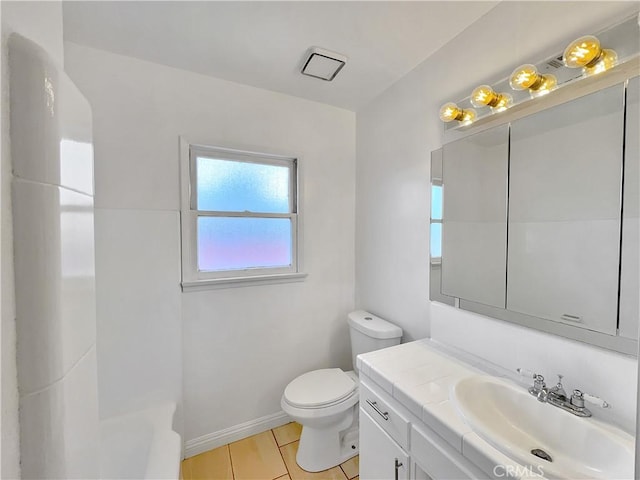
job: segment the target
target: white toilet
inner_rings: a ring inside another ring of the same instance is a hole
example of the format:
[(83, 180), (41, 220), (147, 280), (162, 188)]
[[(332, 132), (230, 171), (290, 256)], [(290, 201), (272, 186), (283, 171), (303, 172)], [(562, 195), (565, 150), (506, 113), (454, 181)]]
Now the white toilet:
[(338, 465), (358, 454), (358, 380), (356, 366), (356, 355), (363, 353), (399, 344), (402, 336), (402, 329), (363, 310), (358, 310), (348, 315), (352, 354), (353, 371), (346, 372), (338, 368), (315, 370), (301, 375), (289, 383), (285, 390), (281, 400), (282, 409), (294, 420), (303, 426), (296, 459), (299, 466), (308, 472), (316, 472), (328, 469)]

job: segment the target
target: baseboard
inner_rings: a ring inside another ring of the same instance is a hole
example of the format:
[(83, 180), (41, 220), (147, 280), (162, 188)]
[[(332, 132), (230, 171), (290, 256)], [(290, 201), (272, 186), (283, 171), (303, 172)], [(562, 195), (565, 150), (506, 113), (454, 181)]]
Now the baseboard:
[(202, 436), (185, 442), (184, 449), (184, 457), (188, 458), (204, 452), (227, 444), (271, 429), (285, 424), (291, 422), (290, 418), (285, 412), (281, 411), (277, 413), (269, 415), (222, 430), (208, 434)]

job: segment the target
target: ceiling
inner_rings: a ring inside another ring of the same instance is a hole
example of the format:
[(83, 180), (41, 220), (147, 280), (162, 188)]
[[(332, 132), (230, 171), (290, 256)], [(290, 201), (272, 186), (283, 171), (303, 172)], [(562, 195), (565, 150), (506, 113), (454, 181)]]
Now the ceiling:
[[(359, 1), (289, 1), (135, 2), (68, 1), (63, 3), (65, 40), (177, 68), (333, 105), (355, 111), (364, 106), (498, 3), (478, 1)], [(347, 64), (332, 83), (299, 74), (307, 49), (316, 45), (348, 56)]]

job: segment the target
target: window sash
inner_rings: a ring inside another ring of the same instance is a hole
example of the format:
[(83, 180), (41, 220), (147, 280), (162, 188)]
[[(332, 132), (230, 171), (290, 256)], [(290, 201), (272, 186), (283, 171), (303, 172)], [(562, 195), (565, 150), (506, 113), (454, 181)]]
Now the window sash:
[[(278, 156), (266, 154), (260, 154), (248, 152), (240, 152), (226, 149), (209, 147), (198, 145), (191, 145), (189, 149), (189, 176), (190, 180), (189, 201), (190, 209), (201, 212), (206, 212), (197, 208), (197, 158), (207, 158), (248, 163), (286, 167), (289, 171), (289, 190), (288, 194), (289, 204), (289, 210), (292, 214), (296, 214), (298, 209), (297, 200), (297, 160), (293, 158), (285, 158)], [(243, 212), (221, 211), (218, 213), (245, 213)], [(270, 212), (249, 212), (254, 214)]]
[[(192, 233), (190, 237), (190, 259), (189, 263), (195, 280), (201, 280), (222, 278), (245, 277), (286, 274), (298, 272), (298, 250), (297, 246), (298, 232), (298, 214), (285, 215), (281, 214), (259, 214), (235, 213), (232, 215), (221, 214), (217, 212), (201, 215), (202, 212), (192, 211), (187, 214), (189, 227), (188, 227)], [(199, 270), (197, 254), (198, 248), (197, 222), (199, 216), (226, 217), (265, 218), (289, 218), (291, 222), (291, 243), (292, 247), (291, 258), (291, 265), (280, 267), (254, 267), (239, 269), (204, 271)]]

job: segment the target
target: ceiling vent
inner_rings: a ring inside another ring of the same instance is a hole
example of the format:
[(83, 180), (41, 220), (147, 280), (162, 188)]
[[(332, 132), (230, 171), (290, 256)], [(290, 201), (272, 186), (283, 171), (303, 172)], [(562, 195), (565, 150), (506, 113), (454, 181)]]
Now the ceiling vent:
[(301, 71), (302, 74), (327, 81), (332, 81), (344, 66), (347, 60), (346, 56), (317, 47), (312, 47), (309, 51), (303, 67)]

